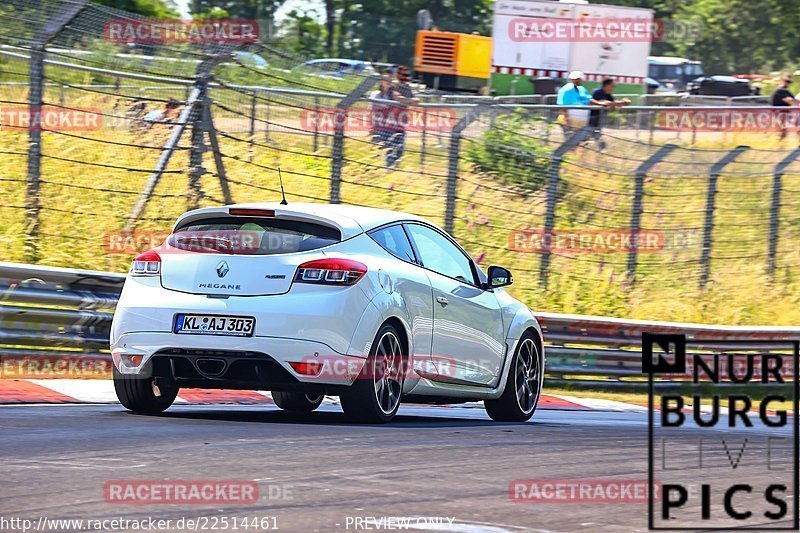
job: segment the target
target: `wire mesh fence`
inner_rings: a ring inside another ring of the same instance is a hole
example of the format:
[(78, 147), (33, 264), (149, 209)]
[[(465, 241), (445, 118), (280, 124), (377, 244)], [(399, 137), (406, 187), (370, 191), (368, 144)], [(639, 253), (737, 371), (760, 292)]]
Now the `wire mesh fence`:
[(145, 47), (110, 41), (104, 33), (111, 21), (140, 21), (135, 15), (77, 0), (49, 3), (14, 0), (0, 7), (0, 192), (0, 238), (6, 260), (124, 271), (135, 253), (162, 243), (174, 219), (187, 209), (233, 202), (279, 200), (277, 172), (281, 168), (288, 201), (335, 202), (393, 209), (423, 215), (452, 233), (483, 268), (495, 263), (509, 267), (517, 277), (512, 292), (535, 308), (556, 311), (667, 317), (680, 320), (784, 323), (796, 316), (787, 306), (797, 295), (800, 266), (794, 244), (800, 195), (794, 122), (774, 121), (784, 111), (738, 105), (722, 112), (740, 117), (723, 128), (708, 124), (719, 108), (629, 107), (613, 111), (563, 108), (537, 98), (465, 98), (458, 95), (425, 96), (404, 104), (383, 98), (386, 80), (374, 73), (297, 68), (305, 62), (274, 43), (148, 43)]

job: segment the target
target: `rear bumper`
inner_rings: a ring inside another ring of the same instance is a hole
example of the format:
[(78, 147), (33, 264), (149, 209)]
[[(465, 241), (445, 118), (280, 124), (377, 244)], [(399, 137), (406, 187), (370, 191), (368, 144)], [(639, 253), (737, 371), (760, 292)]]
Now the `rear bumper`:
[[(365, 345), (361, 343), (351, 349), (351, 343), (356, 336), (358, 320), (370, 305), (370, 299), (361, 286), (334, 287), (300, 284), (284, 295), (216, 298), (204, 295), (184, 293), (163, 288), (158, 278), (136, 277), (129, 276), (119, 299), (113, 319), (110, 337), (112, 349), (126, 344), (149, 354), (160, 348), (171, 347), (201, 348), (205, 346), (227, 350), (247, 350), (281, 354), (299, 350), (308, 353), (302, 342), (313, 342), (317, 345), (309, 352), (329, 352), (367, 357), (367, 353), (356, 352)], [(244, 338), (177, 335), (171, 333), (177, 313), (201, 314), (252, 317), (256, 319), (254, 337)], [(376, 331), (372, 331), (369, 336), (371, 340)], [(126, 336), (133, 340), (125, 341)]]
[[(306, 340), (274, 337), (213, 337), (197, 335), (179, 335), (163, 332), (135, 332), (121, 335), (111, 347), (114, 365), (121, 374), (142, 375), (144, 371), (164, 378), (175, 377), (181, 386), (215, 388), (233, 388), (275, 390), (290, 390), (294, 386), (305, 384), (334, 385), (350, 385), (357, 378), (366, 360), (362, 357), (345, 355), (334, 351), (324, 343)], [(310, 374), (300, 374), (290, 363), (309, 363), (316, 370)]]

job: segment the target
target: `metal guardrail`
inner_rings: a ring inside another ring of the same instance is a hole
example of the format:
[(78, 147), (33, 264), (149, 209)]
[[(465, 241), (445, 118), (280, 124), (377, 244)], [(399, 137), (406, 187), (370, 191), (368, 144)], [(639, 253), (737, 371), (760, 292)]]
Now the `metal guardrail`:
[[(113, 312), (125, 275), (104, 272), (35, 266), (0, 262), (0, 347), (0, 360), (11, 357), (108, 356), (108, 339)], [(748, 349), (775, 350), (775, 345), (758, 345), (757, 341), (790, 341), (800, 339), (800, 327), (719, 326), (607, 318), (594, 316), (538, 313), (537, 317), (543, 329), (548, 359), (548, 374), (556, 379), (570, 381), (601, 380), (622, 385), (638, 383), (624, 378), (641, 378), (641, 339), (643, 331), (662, 333), (685, 334), (688, 339), (702, 339), (708, 342), (696, 348), (712, 353), (736, 350), (736, 346), (721, 342), (748, 341)]]
[(111, 321), (113, 313), (125, 276), (101, 272), (34, 266), (11, 263), (0, 263), (0, 346), (0, 364), (4, 357), (51, 356), (96, 356), (100, 354), (107, 354)]

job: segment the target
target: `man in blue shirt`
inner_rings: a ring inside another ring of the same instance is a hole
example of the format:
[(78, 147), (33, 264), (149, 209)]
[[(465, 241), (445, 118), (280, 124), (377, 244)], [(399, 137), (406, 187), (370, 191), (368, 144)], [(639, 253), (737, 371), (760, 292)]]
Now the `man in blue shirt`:
[(583, 73), (579, 71), (571, 71), (568, 77), (568, 82), (559, 89), (557, 97), (557, 105), (574, 106), (589, 105), (591, 98), (590, 94), (582, 84)]
[[(559, 89), (557, 97), (557, 105), (568, 106), (588, 106), (591, 101), (591, 96), (584, 86), (582, 86), (583, 73), (579, 71), (572, 71), (569, 74), (567, 83)], [(587, 124), (589, 115), (588, 110), (570, 109), (562, 112), (558, 120), (559, 123), (568, 130), (584, 127)]]

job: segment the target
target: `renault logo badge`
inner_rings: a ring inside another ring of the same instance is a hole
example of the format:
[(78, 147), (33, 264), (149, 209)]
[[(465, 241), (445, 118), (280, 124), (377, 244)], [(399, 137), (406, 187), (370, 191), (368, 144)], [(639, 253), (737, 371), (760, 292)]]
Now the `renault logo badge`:
[(217, 274), (221, 278), (225, 277), (226, 275), (229, 271), (229, 267), (226, 261), (222, 260), (217, 266), (216, 269)]

